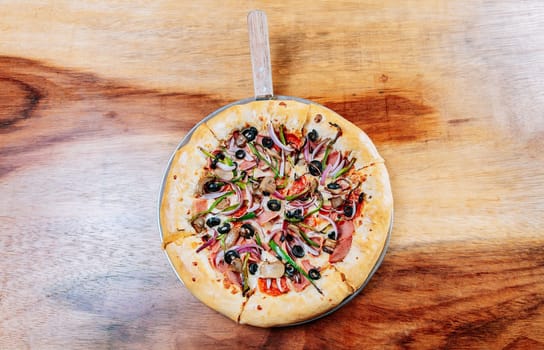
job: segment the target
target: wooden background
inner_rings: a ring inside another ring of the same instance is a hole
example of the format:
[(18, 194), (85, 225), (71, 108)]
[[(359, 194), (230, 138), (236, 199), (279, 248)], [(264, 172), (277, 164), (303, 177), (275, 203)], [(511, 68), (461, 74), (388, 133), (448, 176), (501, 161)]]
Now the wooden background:
[[(222, 1), (1, 1), (0, 32), (0, 349), (121, 348), (235, 349), (412, 348), (544, 349), (544, 3), (540, 1), (303, 1), (282, 3)], [(252, 95), (252, 89), (246, 22), (246, 13), (257, 7), (268, 13), (275, 93), (311, 99), (329, 106), (365, 130), (375, 142), (389, 167), (395, 200), (395, 222), (387, 257), (367, 288), (343, 309), (324, 319), (303, 326), (279, 329), (261, 329), (236, 325), (196, 301), (177, 280), (161, 250), (156, 215), (156, 203), (163, 170), (177, 143), (197, 121), (224, 104)]]

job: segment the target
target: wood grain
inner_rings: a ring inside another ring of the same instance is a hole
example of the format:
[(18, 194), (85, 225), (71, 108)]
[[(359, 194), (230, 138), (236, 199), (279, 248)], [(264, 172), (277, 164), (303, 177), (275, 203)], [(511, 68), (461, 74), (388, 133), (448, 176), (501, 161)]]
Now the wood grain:
[[(65, 0), (52, 2), (3, 3), (0, 56), (0, 300), (0, 349), (114, 348), (247, 349), (387, 348), (400, 349), (544, 349), (544, 29), (544, 6), (538, 1), (384, 1), (304, 2), (296, 4), (227, 1), (220, 6), (210, 1), (106, 2), (78, 3)], [(365, 130), (375, 142), (390, 171), (395, 201), (395, 222), (388, 255), (368, 287), (347, 306), (326, 318), (296, 328), (266, 329), (239, 326), (203, 306), (180, 285), (161, 250), (156, 220), (156, 203), (163, 170), (174, 147), (196, 122), (222, 105), (251, 94), (251, 76), (245, 17), (252, 7), (268, 12), (275, 93), (311, 99), (329, 106)]]

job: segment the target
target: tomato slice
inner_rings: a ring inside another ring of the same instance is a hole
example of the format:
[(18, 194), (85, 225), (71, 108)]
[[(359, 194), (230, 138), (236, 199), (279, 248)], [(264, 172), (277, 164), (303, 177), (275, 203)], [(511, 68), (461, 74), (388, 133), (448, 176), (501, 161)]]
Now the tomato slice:
[(281, 290), (278, 288), (276, 279), (271, 279), (270, 287), (268, 289), (266, 278), (259, 278), (258, 281), (259, 290), (262, 292), (272, 296), (279, 296), (279, 295), (287, 293), (289, 290), (285, 277), (281, 277), (280, 280)]

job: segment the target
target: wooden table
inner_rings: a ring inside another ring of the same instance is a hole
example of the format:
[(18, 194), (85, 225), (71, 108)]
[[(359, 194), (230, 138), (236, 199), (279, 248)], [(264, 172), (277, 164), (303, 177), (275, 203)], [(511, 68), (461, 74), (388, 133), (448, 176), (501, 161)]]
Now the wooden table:
[[(2, 3), (0, 64), (0, 349), (122, 348), (235, 349), (273, 348), (294, 349), (439, 348), (544, 349), (544, 6), (541, 1), (303, 1), (290, 4), (228, 1), (82, 2), (61, 0), (52, 2)], [(178, 142), (197, 121), (224, 104), (251, 95), (252, 86), (245, 14), (255, 7), (268, 13), (275, 93), (309, 98), (331, 107), (366, 131), (376, 143), (390, 170), (395, 202), (395, 222), (387, 257), (367, 288), (339, 312), (305, 326), (279, 329), (261, 329), (237, 325), (201, 304), (178, 282), (161, 249), (156, 214), (158, 192), (164, 167)]]

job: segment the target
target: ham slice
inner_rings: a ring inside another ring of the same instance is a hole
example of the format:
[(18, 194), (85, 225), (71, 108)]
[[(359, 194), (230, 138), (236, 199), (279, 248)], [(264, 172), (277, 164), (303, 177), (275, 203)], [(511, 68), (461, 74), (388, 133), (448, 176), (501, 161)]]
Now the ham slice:
[(264, 211), (258, 216), (257, 216), (256, 220), (259, 225), (262, 225), (279, 216), (279, 212), (268, 211)]
[(197, 198), (193, 201), (192, 205), (193, 215), (200, 212), (204, 211), (208, 209), (208, 202), (206, 199), (202, 198)]
[(354, 229), (353, 221), (344, 221), (338, 225), (338, 231), (339, 236), (337, 240), (337, 244), (333, 252), (329, 257), (329, 262), (334, 263), (342, 261), (347, 255), (351, 247)]
[(256, 166), (257, 165), (256, 161), (249, 161), (243, 160), (238, 166), (239, 169), (243, 171), (246, 170), (250, 169)]

